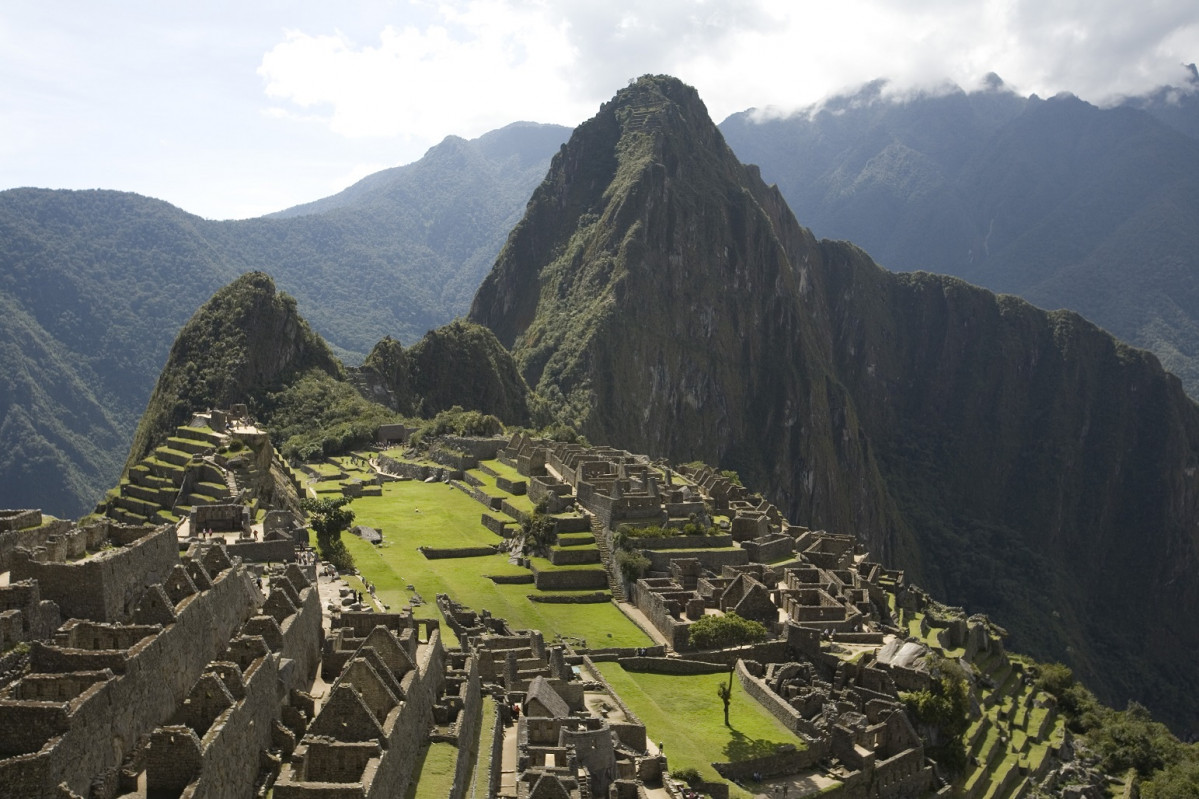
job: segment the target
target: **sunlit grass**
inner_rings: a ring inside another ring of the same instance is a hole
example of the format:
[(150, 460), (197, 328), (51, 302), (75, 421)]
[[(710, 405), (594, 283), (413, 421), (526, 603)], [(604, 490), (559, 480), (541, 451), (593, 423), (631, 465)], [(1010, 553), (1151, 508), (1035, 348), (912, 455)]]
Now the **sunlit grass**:
[(406, 795), (406, 799), (442, 799), (450, 795), (453, 783), (458, 753), (458, 749), (448, 742), (434, 742), (423, 747)]
[(682, 676), (627, 672), (618, 663), (596, 663), (608, 682), (646, 726), (647, 735), (654, 741), (663, 743), (670, 769), (674, 771), (694, 767), (708, 780), (722, 780), (710, 764), (719, 761), (734, 762), (774, 753), (780, 745), (790, 744), (803, 749), (804, 742), (786, 728), (744, 691), (734, 676), (729, 727), (724, 725), (722, 703), (717, 694), (717, 687), (728, 680), (728, 674)]
[[(591, 647), (630, 647), (651, 646), (653, 642), (611, 603), (581, 604), (532, 603), (527, 596), (538, 592), (532, 584), (495, 584), (486, 575), (528, 574), (527, 570), (510, 563), (505, 555), (429, 560), (416, 549), (422, 545), (439, 548), (475, 547), (499, 543), (502, 539), (481, 525), (483, 506), (463, 493), (444, 484), (411, 481), (385, 484), (382, 496), (356, 498), (349, 507), (356, 513), (355, 523), (383, 529), (384, 544), (377, 548), (349, 534), (342, 536), (364, 578), (376, 585), (376, 595), (395, 612), (410, 602), (414, 592), (405, 587), (411, 584), (426, 604), (413, 610), (421, 618), (438, 617), (433, 601), (440, 592), (473, 609), (486, 609), (519, 629), (540, 629), (549, 641), (558, 636), (585, 639)], [(453, 645), (444, 624), (448, 644)]]

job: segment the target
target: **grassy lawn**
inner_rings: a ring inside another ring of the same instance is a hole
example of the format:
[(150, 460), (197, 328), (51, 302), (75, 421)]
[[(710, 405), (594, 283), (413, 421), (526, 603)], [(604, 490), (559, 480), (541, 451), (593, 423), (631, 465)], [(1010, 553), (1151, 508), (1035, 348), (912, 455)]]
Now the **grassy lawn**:
[[(717, 686), (728, 679), (727, 674), (680, 676), (626, 672), (618, 663), (596, 663), (609, 683), (646, 726), (648, 736), (656, 742), (663, 742), (671, 771), (694, 767), (709, 780), (722, 779), (709, 764), (714, 761), (734, 762), (772, 753), (778, 745), (788, 743), (802, 748), (803, 741), (788, 730), (744, 691), (737, 679), (733, 678), (733, 695), (730, 706), (730, 727), (724, 726), (722, 704), (717, 695)], [(734, 786), (730, 786), (732, 796), (747, 796)]]
[(513, 482), (527, 481), (527, 478), (519, 473), (517, 469), (498, 460), (481, 461), (481, 465), (485, 465), (499, 476), (508, 479)]
[(451, 793), (458, 751), (452, 744), (444, 742), (435, 742), (422, 748), (416, 767), (406, 795), (406, 799), (443, 799)]
[[(509, 563), (505, 555), (429, 560), (416, 550), (419, 545), (453, 548), (496, 544), (501, 539), (480, 524), (483, 506), (461, 492), (442, 484), (411, 481), (385, 484), (382, 497), (361, 497), (349, 505), (356, 515), (355, 523), (383, 529), (384, 544), (377, 548), (347, 533), (342, 538), (365, 578), (376, 585), (376, 595), (394, 611), (399, 611), (412, 597), (406, 586), (412, 584), (427, 604), (414, 609), (419, 618), (436, 618), (435, 596), (442, 592), (475, 610), (489, 609), (493, 615), (505, 618), (516, 629), (540, 629), (548, 641), (560, 636), (586, 639), (592, 647), (622, 646), (636, 647), (653, 645), (651, 640), (612, 604), (552, 604), (531, 602), (526, 596), (537, 592), (532, 584), (494, 584), (486, 575), (529, 573)], [(446, 626), (442, 627), (448, 646), (455, 644)]]

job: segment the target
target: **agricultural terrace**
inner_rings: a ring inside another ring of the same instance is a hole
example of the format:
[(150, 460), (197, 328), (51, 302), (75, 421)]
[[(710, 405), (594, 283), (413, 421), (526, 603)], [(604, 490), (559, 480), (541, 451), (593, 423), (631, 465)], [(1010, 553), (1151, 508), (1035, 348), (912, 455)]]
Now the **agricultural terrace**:
[[(350, 506), (356, 515), (355, 522), (383, 530), (383, 544), (377, 548), (348, 533), (342, 536), (365, 580), (374, 583), (379, 599), (396, 610), (410, 603), (415, 593), (426, 603), (413, 609), (419, 617), (434, 618), (438, 615), (433, 600), (438, 593), (446, 593), (460, 603), (477, 610), (486, 609), (518, 629), (540, 629), (549, 641), (560, 636), (592, 648), (653, 646), (653, 641), (610, 602), (579, 604), (533, 602), (527, 597), (541, 593), (531, 584), (496, 584), (487, 575), (529, 574), (528, 569), (509, 563), (507, 554), (428, 560), (417, 547), (456, 548), (496, 545), (503, 540), (480, 523), (484, 507), (466, 494), (445, 484), (407, 481), (384, 484), (381, 497), (359, 497)], [(455, 644), (446, 625), (441, 627), (449, 645)]]

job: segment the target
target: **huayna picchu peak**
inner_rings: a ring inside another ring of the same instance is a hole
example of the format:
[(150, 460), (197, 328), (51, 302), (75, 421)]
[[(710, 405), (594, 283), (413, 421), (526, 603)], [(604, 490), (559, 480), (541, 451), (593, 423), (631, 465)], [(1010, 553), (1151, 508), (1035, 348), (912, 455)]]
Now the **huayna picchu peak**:
[(694, 90), (671, 78), (646, 76), (631, 84), (579, 128), (558, 155), (473, 302), (471, 315), (511, 347), (527, 381), (587, 437), (677, 460), (699, 459), (736, 470), (795, 520), (858, 534), (878, 554), (945, 598), (1004, 620), (1015, 648), (1068, 663), (1109, 702), (1136, 699), (1184, 730), (1194, 728), (1199, 703), (1184, 686), (1199, 684), (1199, 667), (1186, 654), (1199, 644), (1199, 474), (1199, 410), (1150, 354), (1127, 347), (1073, 313), (1043, 311), (944, 276), (887, 273), (850, 243), (817, 240), (797, 223), (778, 193), (732, 155)]

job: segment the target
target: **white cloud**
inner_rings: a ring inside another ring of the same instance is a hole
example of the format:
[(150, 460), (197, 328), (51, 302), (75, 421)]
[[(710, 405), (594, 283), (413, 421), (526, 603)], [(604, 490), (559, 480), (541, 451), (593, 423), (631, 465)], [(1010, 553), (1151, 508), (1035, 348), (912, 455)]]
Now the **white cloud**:
[[(573, 100), (563, 74), (573, 56), (561, 29), (535, 10), (516, 10), (497, 0), (478, 0), (464, 4), (445, 4), (439, 8), (440, 23), (420, 28), (412, 25), (384, 27), (375, 43), (361, 44), (340, 33), (315, 35), (295, 30), (263, 57), (259, 73), (266, 81), (266, 94), (324, 116), (333, 130), (347, 137), (396, 136), (432, 142), (450, 133), (473, 136), (520, 118), (577, 123), (587, 114), (587, 107)], [(545, 118), (546, 109), (555, 109), (550, 120)]]
[(474, 136), (519, 119), (576, 125), (631, 78), (646, 73), (671, 73), (696, 86), (715, 119), (752, 106), (801, 107), (876, 78), (888, 77), (892, 94), (951, 81), (970, 87), (993, 70), (1018, 91), (1048, 96), (1066, 89), (1094, 102), (1185, 80), (1182, 64), (1199, 60), (1199, 14), (1192, 0), (844, 0), (443, 0), (370, 0), (345, 5), (306, 0), (283, 4), (222, 0), (190, 5), (134, 0), (124, 16), (89, 0), (0, 5), (0, 185), (125, 188), (164, 198), (209, 216), (310, 201), (361, 163), (406, 164), (448, 134)]

